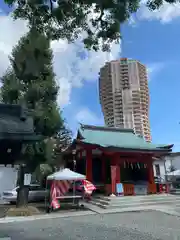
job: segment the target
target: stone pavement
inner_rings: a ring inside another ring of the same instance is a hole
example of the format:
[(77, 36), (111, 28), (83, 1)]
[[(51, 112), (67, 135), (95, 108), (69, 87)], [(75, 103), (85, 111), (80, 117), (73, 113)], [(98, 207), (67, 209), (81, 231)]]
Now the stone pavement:
[(78, 216), (69, 218), (43, 219), (32, 221), (25, 221), (20, 224), (16, 223), (0, 224), (0, 239), (9, 237), (13, 240), (53, 240), (57, 239), (66, 240), (78, 240), (82, 239), (89, 240), (102, 240), (106, 239), (117, 240), (171, 240), (180, 239), (180, 231), (179, 227), (180, 223), (180, 218), (154, 211), (147, 212), (126, 213), (106, 214), (94, 214), (86, 216)]
[(38, 215), (29, 217), (4, 217), (0, 218), (0, 223), (5, 223), (29, 221), (37, 220), (63, 218), (67, 217), (82, 216), (97, 214), (101, 214), (102, 215), (106, 214), (119, 213), (135, 212), (144, 211), (157, 211), (176, 216), (180, 216), (180, 204), (168, 205), (148, 205), (136, 206), (129, 207), (131, 206), (125, 207), (112, 208), (107, 209), (103, 209), (97, 206), (90, 203), (83, 203), (86, 209), (88, 208), (90, 210), (82, 211), (60, 211), (55, 213), (45, 214)]
[(85, 206), (90, 208), (90, 210), (82, 211), (65, 211), (47, 214), (38, 215), (34, 216), (26, 217), (8, 217), (0, 218), (0, 224), (3, 223), (23, 222), (25, 221), (44, 220), (50, 219), (67, 218), (82, 216), (95, 215), (115, 214), (122, 213), (126, 213), (131, 212), (129, 213), (138, 212), (142, 212), (157, 211), (171, 215), (178, 216), (180, 216), (180, 213), (176, 212), (174, 208), (169, 208), (169, 206), (164, 206), (160, 207), (154, 206), (131, 207), (127, 208), (101, 209), (96, 206), (90, 204), (86, 204)]
[[(90, 203), (84, 203), (84, 206), (90, 210), (99, 214), (116, 213), (128, 212), (139, 211), (156, 210), (163, 207), (152, 205), (146, 206), (142, 206), (124, 207), (124, 208), (122, 207), (106, 209), (103, 209)], [(169, 207), (168, 206), (164, 206), (165, 209)]]
[(174, 215), (179, 216), (180, 214), (180, 205), (176, 204), (172, 205), (152, 205), (140, 206), (134, 207), (136, 206), (130, 207), (129, 206), (125, 208), (118, 207), (118, 208), (103, 209), (90, 203), (84, 203), (85, 207), (88, 208), (94, 212), (98, 213), (99, 214), (116, 213), (130, 212), (143, 211), (147, 211), (151, 210), (158, 211)]
[(12, 240), (12, 238), (8, 237), (2, 237), (4, 238), (0, 238), (0, 240)]
[(74, 217), (81, 216), (93, 215), (97, 213), (95, 213), (91, 211), (71, 211), (67, 212), (62, 212), (47, 214), (39, 215), (24, 217), (8, 217), (0, 218), (0, 224), (5, 223), (23, 222), (26, 221), (43, 220), (51, 219), (64, 218)]

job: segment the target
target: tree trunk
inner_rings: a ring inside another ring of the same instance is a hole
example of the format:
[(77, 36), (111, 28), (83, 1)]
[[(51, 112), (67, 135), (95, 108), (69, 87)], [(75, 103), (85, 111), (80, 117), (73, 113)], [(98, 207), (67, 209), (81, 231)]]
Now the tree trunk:
[(19, 186), (18, 190), (17, 191), (17, 201), (16, 206), (19, 207), (27, 207), (28, 203), (29, 187), (30, 186), (24, 186), (24, 182), (25, 166), (23, 165), (21, 165), (20, 168)]
[(17, 202), (16, 206), (19, 207), (27, 207), (28, 203), (29, 188), (28, 186), (25, 186), (21, 187), (18, 189)]

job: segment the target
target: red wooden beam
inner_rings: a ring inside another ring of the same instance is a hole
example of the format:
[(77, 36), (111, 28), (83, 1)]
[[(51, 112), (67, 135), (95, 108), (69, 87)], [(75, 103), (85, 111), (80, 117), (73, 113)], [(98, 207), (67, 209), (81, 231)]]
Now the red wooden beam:
[(118, 153), (122, 155), (127, 155), (127, 154), (131, 156), (140, 156), (138, 155), (146, 156), (144, 155), (151, 156), (159, 156), (163, 153), (153, 152), (149, 152), (143, 153), (141, 149), (138, 149), (140, 150), (136, 152), (126, 151), (110, 151), (103, 147), (92, 144), (86, 144), (80, 141), (79, 140), (77, 144), (81, 146), (84, 150), (93, 150), (97, 149), (101, 151), (102, 151), (102, 153), (109, 155), (114, 155), (112, 154)]

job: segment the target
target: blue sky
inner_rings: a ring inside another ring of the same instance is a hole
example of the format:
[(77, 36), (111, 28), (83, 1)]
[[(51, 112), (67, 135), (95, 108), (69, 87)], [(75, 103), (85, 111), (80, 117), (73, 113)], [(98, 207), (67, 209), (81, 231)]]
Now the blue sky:
[(177, 149), (180, 141), (180, 111), (179, 107), (180, 97), (179, 93), (180, 85), (179, 77), (180, 59), (180, 53), (177, 47), (180, 34), (177, 29), (180, 24), (179, 18), (169, 23), (165, 24), (155, 20), (153, 21), (141, 21), (135, 27), (124, 25), (123, 30), (123, 43), (122, 52), (123, 56), (139, 59), (142, 62), (153, 68), (154, 66), (154, 71), (149, 77), (150, 101), (150, 121), (152, 133), (152, 138), (154, 142), (158, 142), (177, 143)]
[[(152, 13), (143, 7), (133, 19), (132, 23), (127, 23), (122, 26), (122, 41), (120, 45), (114, 49), (114, 53), (111, 59), (116, 59), (121, 56), (136, 59), (147, 65), (149, 72), (150, 106), (150, 122), (153, 142), (158, 143), (175, 143), (174, 151), (180, 151), (180, 110), (179, 106), (180, 100), (180, 96), (179, 92), (180, 88), (179, 74), (180, 64), (180, 51), (178, 47), (180, 36), (179, 28), (180, 24), (180, 10), (179, 6), (165, 5), (158, 12)], [(63, 95), (63, 102), (62, 107), (69, 126), (75, 131), (78, 122), (82, 122), (90, 124), (103, 124), (103, 118), (99, 104), (97, 75), (99, 67), (97, 63), (101, 62), (100, 67), (103, 63), (102, 58), (106, 56), (101, 53), (88, 53), (78, 41), (76, 45), (68, 45), (63, 43), (63, 52), (58, 46), (62, 46), (62, 42), (53, 45), (55, 56), (54, 65), (58, 76), (60, 76), (60, 82), (62, 93), (60, 97), (62, 102)], [(2, 40), (0, 36), (0, 54), (4, 49), (3, 45), (8, 44), (8, 52), (13, 42), (6, 41), (5, 36)], [(0, 4), (0, 9), (3, 9), (3, 18), (9, 10)], [(18, 23), (17, 27), (19, 32), (23, 27), (22, 23)], [(6, 19), (6, 30), (9, 24), (12, 25), (12, 21)], [(15, 32), (17, 41), (20, 35)], [(82, 53), (86, 58), (81, 60)], [(59, 68), (61, 68), (61, 73), (60, 73)], [(85, 65), (85, 59), (87, 64)]]

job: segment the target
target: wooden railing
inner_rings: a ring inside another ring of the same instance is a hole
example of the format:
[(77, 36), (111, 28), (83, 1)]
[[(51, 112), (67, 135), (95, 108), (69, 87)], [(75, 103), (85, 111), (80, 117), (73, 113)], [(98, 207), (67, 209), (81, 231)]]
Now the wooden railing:
[(132, 184), (123, 184), (124, 191), (124, 195), (126, 196), (130, 195), (134, 195), (134, 185)]
[[(124, 196), (130, 196), (135, 195), (135, 191), (134, 186), (133, 184), (123, 184), (124, 194)], [(154, 183), (149, 184), (151, 183), (148, 184), (147, 193), (150, 194), (155, 194), (157, 192), (156, 188), (156, 184)], [(105, 187), (105, 191), (106, 195), (110, 195), (112, 193), (112, 189), (111, 184), (106, 184)]]
[(147, 189), (148, 194), (155, 194), (157, 192), (156, 185), (155, 183), (149, 183), (148, 186), (148, 191)]
[[(123, 184), (124, 194), (126, 196), (130, 195), (134, 195), (134, 185), (132, 184)], [(112, 192), (112, 188), (111, 184), (106, 184), (105, 187), (105, 191), (106, 195), (110, 195)]]
[(110, 195), (112, 192), (112, 188), (111, 184), (106, 184), (105, 187), (105, 191), (106, 195)]

